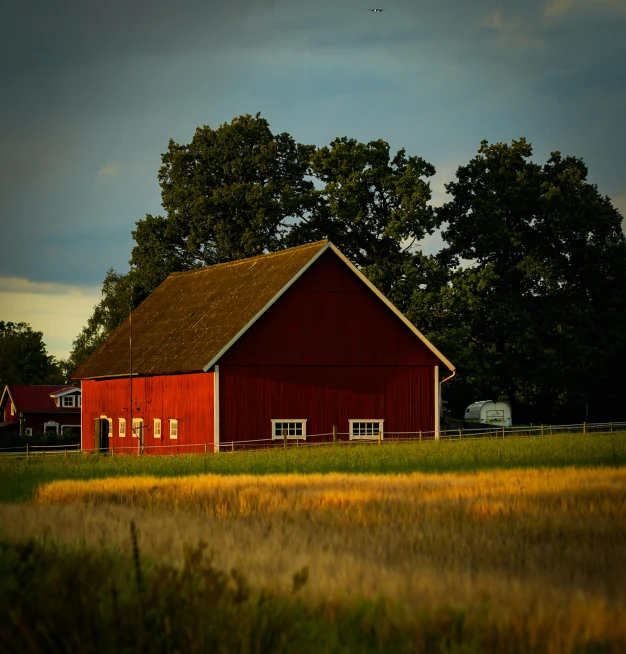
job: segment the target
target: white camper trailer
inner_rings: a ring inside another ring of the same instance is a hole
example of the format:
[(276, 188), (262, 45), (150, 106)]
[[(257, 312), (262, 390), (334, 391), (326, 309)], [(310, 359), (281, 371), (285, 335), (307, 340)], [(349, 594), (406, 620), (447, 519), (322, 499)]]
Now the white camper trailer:
[(464, 421), (472, 421), (487, 424), (508, 427), (512, 425), (511, 406), (505, 402), (494, 402), (490, 400), (488, 401), (479, 401), (472, 404), (467, 407), (464, 417)]

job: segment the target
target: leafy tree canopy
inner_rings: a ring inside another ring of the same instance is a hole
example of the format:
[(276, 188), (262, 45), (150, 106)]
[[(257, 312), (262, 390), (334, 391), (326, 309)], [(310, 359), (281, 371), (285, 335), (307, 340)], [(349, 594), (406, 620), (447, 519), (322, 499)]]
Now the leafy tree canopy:
[(63, 376), (59, 367), (54, 358), (47, 353), (42, 333), (34, 331), (27, 323), (0, 322), (0, 388), (4, 388), (5, 384), (60, 384), (64, 382)]
[(439, 210), (439, 216), (447, 225), (442, 234), (448, 245), (439, 257), (450, 269), (449, 285), (435, 302), (442, 317), (433, 328), (447, 344), (450, 358), (462, 364), (465, 398), (506, 399), (527, 408), (527, 416), (545, 415), (554, 407), (577, 411), (579, 419), (586, 419), (591, 400), (596, 408), (609, 401), (615, 390), (613, 371), (618, 359), (625, 363), (626, 343), (619, 316), (626, 315), (626, 245), (619, 212), (587, 180), (587, 169), (582, 160), (554, 152), (544, 166), (531, 162), (532, 146), (522, 139), (510, 145), (483, 141), (476, 157), (457, 170), (457, 179), (445, 186), (452, 199)]

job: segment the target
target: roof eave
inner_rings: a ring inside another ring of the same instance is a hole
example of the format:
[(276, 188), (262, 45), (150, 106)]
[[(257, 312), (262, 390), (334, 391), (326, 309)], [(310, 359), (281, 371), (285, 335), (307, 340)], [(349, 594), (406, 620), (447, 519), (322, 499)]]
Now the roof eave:
[(0, 398), (0, 407), (4, 406), (5, 397), (7, 394), (9, 398), (13, 403), (15, 407), (15, 404), (9, 390), (9, 385), (7, 384), (3, 390), (2, 396)]

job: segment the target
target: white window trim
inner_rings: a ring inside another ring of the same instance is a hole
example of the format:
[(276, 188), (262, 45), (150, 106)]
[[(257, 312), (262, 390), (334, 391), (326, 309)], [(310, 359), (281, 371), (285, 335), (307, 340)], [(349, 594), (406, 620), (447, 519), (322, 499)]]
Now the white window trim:
[(295, 418), (288, 419), (272, 419), (271, 422), (272, 426), (271, 430), (272, 436), (272, 440), (284, 440), (284, 435), (276, 435), (276, 429), (275, 427), (276, 423), (302, 423), (302, 436), (292, 435), (294, 436), (288, 435), (287, 438), (289, 440), (306, 440), (307, 435), (306, 433), (307, 419), (300, 419), (302, 418), (294, 419)]
[[(62, 408), (75, 408), (76, 403), (74, 395), (64, 395), (61, 400), (61, 404)], [(66, 402), (72, 402), (70, 403), (65, 404), (67, 403)]]
[(48, 421), (43, 424), (43, 428), (44, 432), (45, 433), (48, 427), (52, 427), (56, 428), (56, 433), (58, 436), (59, 432), (59, 423), (54, 421)]
[[(170, 418), (168, 419), (169, 423), (169, 436), (171, 440), (178, 440), (179, 431), (178, 428), (178, 419), (174, 419)], [(175, 427), (175, 431), (176, 433), (174, 436), (172, 433), (172, 427)]]
[[(132, 434), (133, 438), (138, 438), (141, 431), (144, 427), (144, 423), (143, 418), (132, 418), (131, 426)], [(135, 423), (139, 423), (139, 427), (135, 427)]]
[[(119, 418), (118, 421), (118, 433), (119, 437), (124, 438), (126, 437), (126, 419), (124, 418)], [(124, 428), (122, 432), (122, 424)]]
[(81, 407), (82, 405), (81, 399), (82, 397), (80, 393), (76, 395), (75, 394), (76, 402), (76, 407)]
[[(155, 418), (153, 421), (153, 435), (155, 439), (161, 439), (162, 435), (162, 422), (160, 418)], [(157, 425), (158, 427), (158, 434), (157, 431)]]
[(32, 431), (33, 433), (32, 427), (26, 427), (24, 430), (25, 437), (26, 436), (32, 436)]
[(367, 436), (353, 435), (353, 423), (379, 423), (381, 441), (384, 437), (384, 419), (374, 419), (370, 418), (368, 419), (362, 418), (364, 419), (349, 419), (349, 440), (372, 440), (377, 438), (377, 435)]
[(16, 411), (15, 410), (15, 406), (11, 400), (10, 405), (10, 415), (13, 416), (14, 416)]
[[(61, 424), (60, 427), (60, 431), (61, 435), (63, 433), (63, 429), (66, 428), (78, 429), (82, 431), (81, 426), (82, 425), (70, 424)], [(110, 432), (110, 436), (112, 435)], [(110, 420), (109, 423), (111, 422)]]

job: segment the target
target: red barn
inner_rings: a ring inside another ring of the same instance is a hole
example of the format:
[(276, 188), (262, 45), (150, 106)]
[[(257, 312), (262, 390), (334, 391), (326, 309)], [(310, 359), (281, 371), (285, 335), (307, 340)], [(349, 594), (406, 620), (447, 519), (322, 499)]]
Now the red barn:
[(333, 426), (349, 440), (422, 432), (439, 434), (439, 365), (455, 371), (451, 363), (327, 240), (274, 253), (170, 275), (74, 374), (82, 383), (83, 447), (158, 453), (200, 451), (243, 446), (256, 442), (289, 439), (312, 441), (332, 439)]
[(4, 433), (18, 433), (22, 436), (29, 436), (47, 433), (59, 434), (68, 430), (75, 432), (80, 429), (81, 421), (81, 389), (71, 386), (49, 385), (6, 385), (0, 400), (0, 409), (3, 418), (0, 427)]

